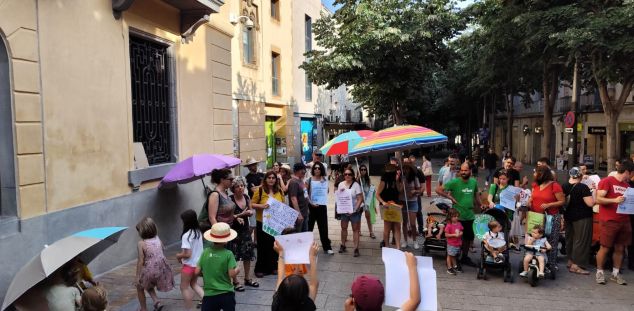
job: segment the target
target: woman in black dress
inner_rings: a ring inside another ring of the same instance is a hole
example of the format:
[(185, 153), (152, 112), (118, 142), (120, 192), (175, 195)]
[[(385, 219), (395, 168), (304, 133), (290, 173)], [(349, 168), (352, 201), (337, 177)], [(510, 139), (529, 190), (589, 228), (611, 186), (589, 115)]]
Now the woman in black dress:
[[(252, 287), (259, 287), (259, 283), (249, 278), (251, 261), (255, 259), (254, 252), (254, 247), (249, 228), (249, 218), (254, 212), (251, 206), (250, 197), (245, 193), (246, 185), (246, 180), (240, 176), (235, 178), (230, 189), (233, 193), (230, 197), (235, 204), (234, 218), (239, 219), (243, 221), (235, 221), (232, 227), (239, 234), (232, 245), (232, 250), (234, 254), (236, 261), (242, 261), (244, 268), (244, 285)], [(236, 275), (233, 281), (236, 291), (243, 291), (244, 287), (239, 282)]]

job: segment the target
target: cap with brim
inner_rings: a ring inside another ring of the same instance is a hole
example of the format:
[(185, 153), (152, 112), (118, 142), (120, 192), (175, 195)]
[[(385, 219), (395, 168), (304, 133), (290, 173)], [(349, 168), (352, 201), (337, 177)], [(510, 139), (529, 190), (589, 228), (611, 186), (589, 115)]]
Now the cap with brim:
[(572, 178), (578, 178), (582, 176), (582, 174), (580, 168), (576, 167), (574, 167), (569, 170), (569, 176)]
[(242, 165), (245, 166), (249, 166), (251, 165), (260, 163), (262, 161), (258, 161), (252, 158), (248, 158), (245, 164)]
[(367, 275), (363, 275), (356, 278), (352, 285), (351, 289), (355, 304), (357, 305), (359, 310), (370, 311), (381, 311), (384, 300), (384, 287), (378, 278)]
[(207, 230), (202, 236), (207, 240), (216, 243), (225, 243), (231, 241), (237, 237), (237, 232), (231, 228), (227, 223), (221, 222), (217, 222), (219, 223), (214, 224), (211, 229)]

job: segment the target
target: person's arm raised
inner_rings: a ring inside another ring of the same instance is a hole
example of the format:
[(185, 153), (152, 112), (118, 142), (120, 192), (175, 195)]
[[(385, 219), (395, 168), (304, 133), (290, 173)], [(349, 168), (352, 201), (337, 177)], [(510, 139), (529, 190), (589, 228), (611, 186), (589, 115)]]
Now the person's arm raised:
[(414, 255), (409, 252), (405, 252), (405, 258), (409, 273), (410, 292), (410, 296), (408, 300), (401, 306), (401, 311), (415, 311), (421, 301), (419, 280), (417, 270), (417, 261)]
[(319, 246), (314, 241), (310, 249), (310, 270), (309, 274), (310, 278), (309, 289), (309, 296), (314, 302), (318, 291), (319, 282), (317, 272), (317, 257)]
[(278, 254), (279, 255), (278, 260), (278, 266), (277, 271), (278, 269), (277, 280), (275, 290), (276, 291), (284, 278), (285, 274), (285, 270), (284, 251), (282, 245), (276, 240), (273, 247), (274, 249)]

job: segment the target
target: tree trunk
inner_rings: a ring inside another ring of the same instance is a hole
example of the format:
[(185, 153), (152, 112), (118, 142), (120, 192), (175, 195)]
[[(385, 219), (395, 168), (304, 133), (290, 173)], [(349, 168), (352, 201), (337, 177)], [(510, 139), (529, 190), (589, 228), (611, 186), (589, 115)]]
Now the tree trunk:
[(512, 95), (505, 95), (507, 112), (507, 130), (506, 137), (507, 137), (506, 141), (508, 146), (508, 150), (510, 151), (512, 155), (515, 155), (513, 148), (513, 133), (512, 129), (513, 123), (513, 100)]
[(401, 125), (402, 123), (402, 119), (400, 113), (399, 104), (398, 102), (394, 102), (392, 105), (392, 109), (393, 115), (394, 125)]
[(542, 124), (543, 134), (541, 142), (541, 148), (542, 156), (549, 158), (551, 158), (551, 146), (552, 118), (554, 105), (557, 97), (558, 89), (558, 76), (557, 71), (547, 64), (545, 63), (543, 73), (543, 81), (544, 113)]
[(614, 94), (616, 99), (611, 98), (608, 89), (608, 82), (604, 79), (598, 79), (595, 74), (595, 80), (597, 84), (599, 92), (599, 96), (603, 107), (607, 124), (606, 129), (608, 171), (613, 171), (615, 168), (615, 162), (618, 158), (617, 144), (616, 144), (618, 132), (617, 127), (618, 118), (629, 95), (632, 90), (634, 83), (634, 77), (630, 77), (623, 82), (622, 87), (621, 94)]

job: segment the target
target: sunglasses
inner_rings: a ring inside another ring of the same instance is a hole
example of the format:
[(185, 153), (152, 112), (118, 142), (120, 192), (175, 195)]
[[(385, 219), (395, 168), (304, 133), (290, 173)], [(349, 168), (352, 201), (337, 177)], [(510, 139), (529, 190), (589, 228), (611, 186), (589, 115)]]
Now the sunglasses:
[(321, 170), (321, 168), (319, 167), (315, 167), (314, 170)]
[(361, 171), (366, 171), (368, 170), (363, 168), (361, 169), (359, 170)]
[(353, 174), (349, 173), (344, 173), (344, 176), (353, 176)]
[(275, 176), (270, 176), (266, 178), (269, 179), (275, 180), (278, 178)]

